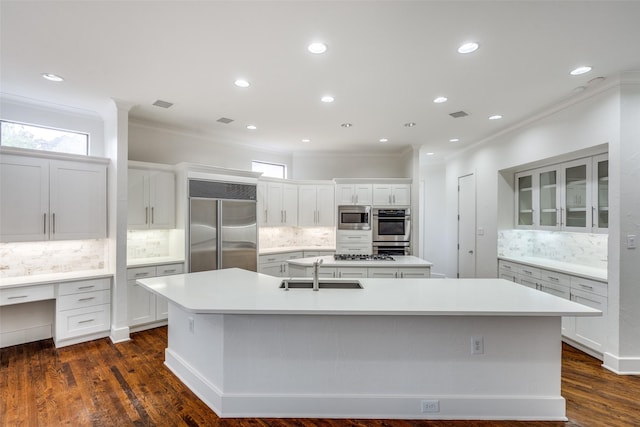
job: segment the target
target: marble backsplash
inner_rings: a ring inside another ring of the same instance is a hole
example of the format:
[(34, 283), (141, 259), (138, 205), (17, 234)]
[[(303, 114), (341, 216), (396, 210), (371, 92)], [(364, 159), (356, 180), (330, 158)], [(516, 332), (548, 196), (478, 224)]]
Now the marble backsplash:
[(152, 258), (170, 256), (170, 241), (169, 230), (127, 230), (127, 259)]
[(608, 235), (601, 234), (578, 233), (532, 230), (523, 230), (511, 229), (498, 231), (498, 256), (513, 257), (532, 257), (548, 259), (606, 269), (608, 252)]
[(30, 242), (0, 243), (0, 278), (15, 277), (89, 270), (101, 270), (105, 268), (107, 258), (108, 244), (106, 239), (98, 239), (94, 240), (64, 241)]
[(259, 243), (260, 249), (267, 249), (283, 247), (294, 247), (298, 246), (303, 247), (335, 247), (335, 227), (313, 227), (309, 228), (293, 227), (261, 227), (259, 230)]

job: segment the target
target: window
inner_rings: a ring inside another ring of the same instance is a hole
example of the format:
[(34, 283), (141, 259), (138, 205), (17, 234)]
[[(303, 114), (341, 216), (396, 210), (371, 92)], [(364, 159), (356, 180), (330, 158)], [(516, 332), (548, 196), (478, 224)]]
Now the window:
[(262, 172), (264, 177), (270, 177), (286, 179), (286, 165), (280, 164), (257, 161), (252, 161), (252, 172)]
[(48, 128), (24, 124), (5, 121), (0, 121), (0, 145), (6, 147), (13, 147), (29, 149), (49, 151), (72, 154), (88, 155), (88, 149), (89, 135), (82, 133)]

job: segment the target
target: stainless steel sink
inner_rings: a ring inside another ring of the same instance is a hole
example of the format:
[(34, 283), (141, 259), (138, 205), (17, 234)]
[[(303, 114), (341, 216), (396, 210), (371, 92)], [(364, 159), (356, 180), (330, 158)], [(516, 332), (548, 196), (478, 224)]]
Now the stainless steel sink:
[[(355, 280), (325, 279), (319, 279), (319, 289), (363, 289), (363, 287), (359, 281)], [(289, 289), (313, 289), (313, 281), (310, 277), (309, 279), (286, 279), (282, 281), (280, 288), (287, 288), (287, 283)]]

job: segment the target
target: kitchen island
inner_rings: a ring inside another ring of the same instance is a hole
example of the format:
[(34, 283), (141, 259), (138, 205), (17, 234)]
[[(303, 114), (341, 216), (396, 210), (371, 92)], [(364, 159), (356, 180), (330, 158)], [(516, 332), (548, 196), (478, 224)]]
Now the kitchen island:
[(289, 276), (294, 277), (312, 277), (313, 263), (320, 260), (319, 276), (327, 278), (429, 278), (432, 263), (414, 256), (405, 256), (395, 255), (385, 257), (381, 255), (379, 259), (375, 256), (365, 256), (361, 259), (336, 259), (332, 256), (310, 257), (286, 260), (289, 265)]
[(137, 280), (138, 284), (169, 300), (169, 326), (165, 365), (221, 417), (311, 417), (354, 418), (565, 420), (565, 402), (560, 393), (561, 363), (561, 316), (598, 316), (600, 311), (501, 279), (360, 279), (363, 289), (294, 289), (287, 291), (279, 287), (282, 279), (238, 269), (230, 269)]

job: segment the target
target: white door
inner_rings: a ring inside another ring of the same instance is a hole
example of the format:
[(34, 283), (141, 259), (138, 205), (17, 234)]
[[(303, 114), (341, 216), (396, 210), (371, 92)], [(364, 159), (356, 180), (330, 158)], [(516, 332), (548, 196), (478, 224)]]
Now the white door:
[(173, 172), (155, 171), (151, 171), (149, 178), (149, 206), (151, 210), (150, 214), (149, 227), (155, 229), (170, 229), (175, 228), (175, 176)]
[(317, 226), (326, 226), (333, 227), (335, 223), (335, 216), (336, 214), (334, 196), (334, 185), (317, 185)]
[(473, 174), (458, 177), (458, 278), (474, 278), (476, 274), (476, 240), (475, 236), (476, 220), (476, 206), (475, 175)]
[(148, 229), (149, 213), (149, 197), (148, 172), (143, 170), (133, 169), (128, 169), (128, 218), (127, 229)]
[(316, 201), (317, 195), (316, 186), (310, 185), (299, 185), (298, 202), (298, 210), (299, 216), (298, 221), (298, 225), (302, 227), (309, 226), (315, 226), (317, 223), (316, 215), (317, 217)]

